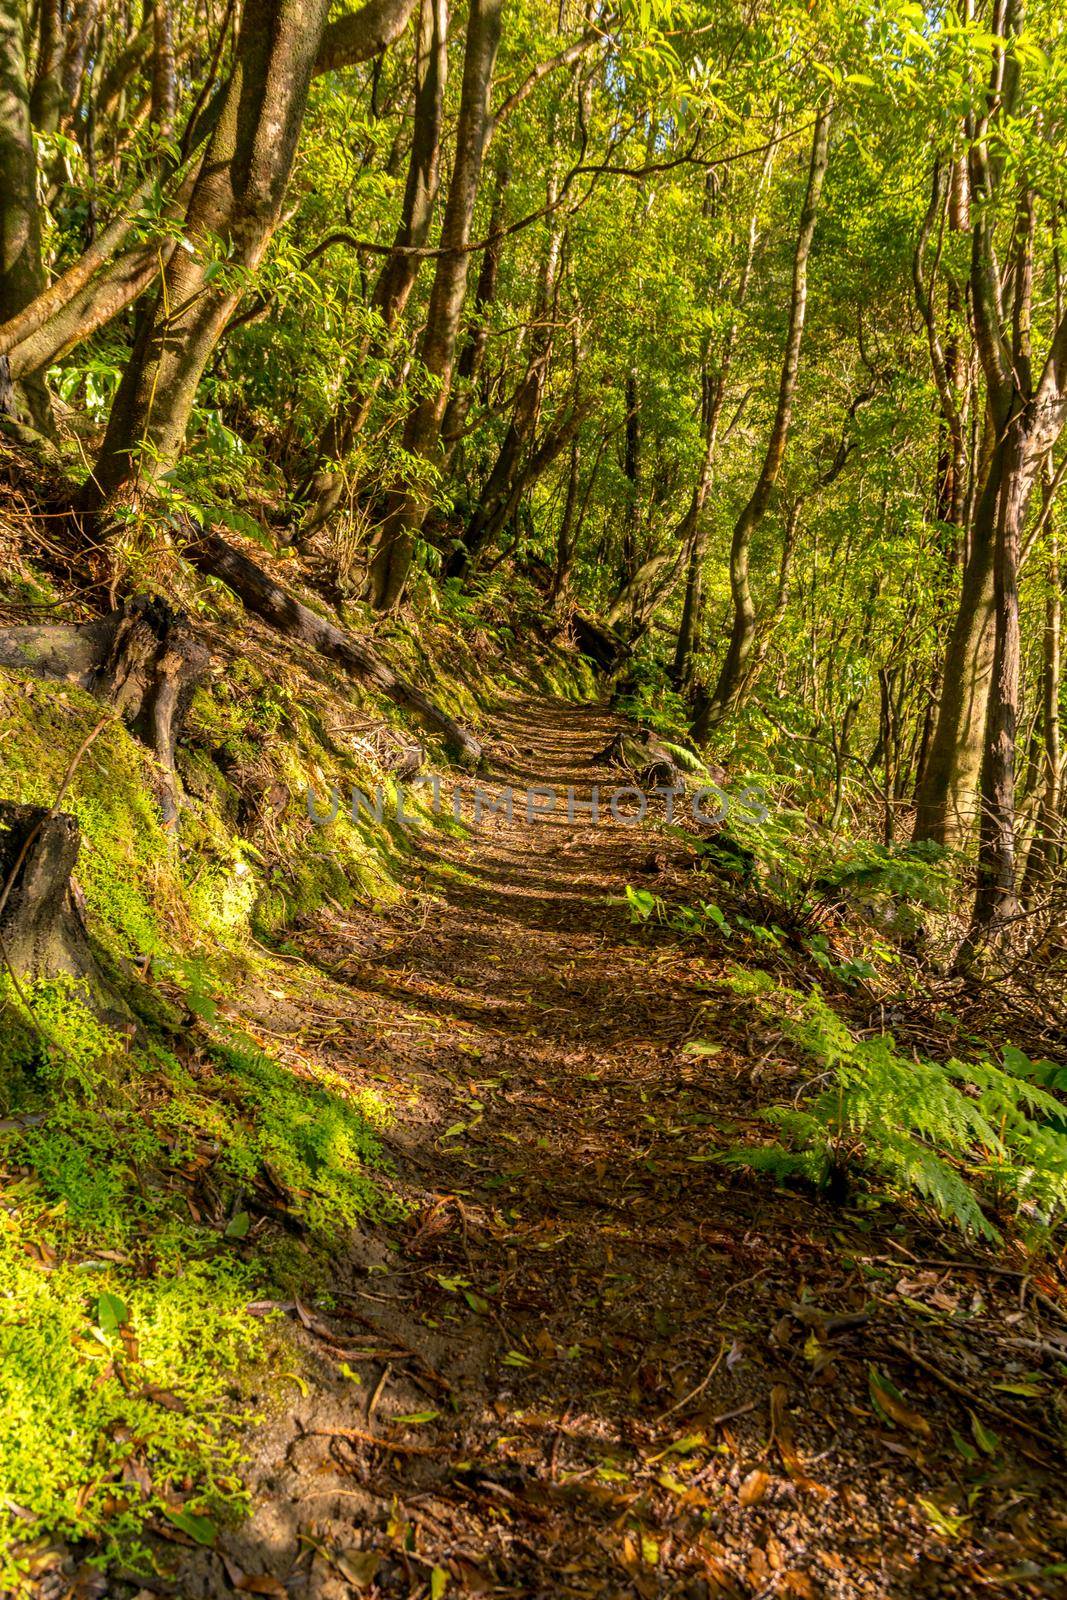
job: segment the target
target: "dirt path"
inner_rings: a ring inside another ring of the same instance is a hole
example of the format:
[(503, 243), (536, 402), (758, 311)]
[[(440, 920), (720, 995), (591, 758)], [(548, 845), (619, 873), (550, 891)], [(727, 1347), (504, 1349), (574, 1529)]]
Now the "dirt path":
[[(181, 1592), (228, 1594), (243, 1570), (262, 1592), (322, 1597), (489, 1594), (536, 1597), (876, 1596), (1067, 1593), (1049, 1565), (1067, 1541), (1056, 1463), (1035, 1436), (1011, 1431), (977, 1403), (978, 1422), (1014, 1441), (978, 1448), (966, 1396), (979, 1371), (1024, 1372), (1039, 1362), (959, 1333), (1011, 1324), (1020, 1278), (923, 1262), (946, 1248), (872, 1221), (708, 1162), (761, 1101), (781, 1098), (788, 1069), (717, 984), (725, 961), (711, 946), (632, 924), (614, 897), (630, 882), (696, 899), (684, 846), (659, 832), (561, 817), (531, 824), (498, 816), (426, 857), (426, 905), (410, 919), (320, 928), (307, 944), (330, 983), (302, 1020), (355, 1082), (383, 1080), (402, 1118), (391, 1138), (409, 1220), (367, 1233), (340, 1272), (328, 1305), (293, 1319), (313, 1380), (257, 1437), (251, 1523), (227, 1540), (229, 1569), (207, 1557)], [(506, 708), (497, 725), (497, 764), (516, 785), (579, 786), (605, 779), (589, 762), (615, 724), (595, 710), (542, 703)], [(894, 1426), (872, 1408), (868, 1384), (872, 1362), (907, 1395), (910, 1419)], [(999, 1396), (1040, 1430), (1041, 1404)], [(694, 1035), (722, 1047), (712, 1056), (685, 1052)], [(860, 1319), (835, 1329), (819, 1315)]]

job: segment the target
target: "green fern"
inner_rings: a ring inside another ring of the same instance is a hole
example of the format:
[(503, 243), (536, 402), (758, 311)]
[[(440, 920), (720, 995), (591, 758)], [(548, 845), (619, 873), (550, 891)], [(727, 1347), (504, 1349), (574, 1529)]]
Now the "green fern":
[(1046, 1227), (1067, 1213), (1067, 1143), (1063, 1104), (1032, 1078), (1055, 1081), (1060, 1070), (1049, 1063), (1032, 1063), (1019, 1050), (1005, 1050), (1002, 1065), (985, 1058), (968, 1064), (955, 1059), (943, 1063), (901, 1055), (890, 1034), (858, 1039), (816, 986), (808, 995), (736, 969), (730, 986), (772, 1017), (787, 1039), (811, 1057), (820, 1069), (817, 1090), (799, 1106), (773, 1106), (763, 1114), (779, 1134), (777, 1142), (756, 1148), (733, 1147), (721, 1159), (780, 1177), (802, 1176), (820, 1185), (845, 1164), (861, 1167), (896, 1193), (913, 1192), (966, 1231), (994, 1240), (999, 1236), (981, 1206), (987, 1191)]

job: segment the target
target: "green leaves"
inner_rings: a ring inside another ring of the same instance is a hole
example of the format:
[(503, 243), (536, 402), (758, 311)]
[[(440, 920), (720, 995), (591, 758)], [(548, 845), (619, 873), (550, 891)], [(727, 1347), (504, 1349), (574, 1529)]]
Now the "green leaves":
[(105, 1291), (98, 1296), (95, 1303), (94, 1312), (97, 1324), (104, 1333), (110, 1335), (116, 1334), (129, 1318), (128, 1310), (123, 1300), (113, 1293)]
[(226, 1227), (224, 1237), (230, 1240), (243, 1240), (248, 1234), (251, 1220), (248, 1211), (240, 1211), (232, 1218)]
[(167, 1509), (165, 1513), (169, 1522), (200, 1545), (209, 1546), (214, 1544), (217, 1532), (214, 1522), (208, 1517), (185, 1508), (175, 1510)]
[(1039, 1206), (1046, 1222), (1067, 1214), (1067, 1136), (1059, 1126), (1063, 1108), (1048, 1092), (985, 1059), (965, 1064), (953, 1058), (943, 1063), (900, 1054), (891, 1035), (858, 1038), (817, 987), (804, 997), (796, 989), (754, 981), (751, 972), (739, 968), (735, 986), (783, 1031), (784, 1038), (815, 1059), (824, 1075), (821, 1088), (799, 1104), (773, 1106), (763, 1114), (779, 1131), (780, 1143), (751, 1147), (735, 1146), (719, 1159), (784, 1176), (796, 1173), (821, 1183), (844, 1162), (855, 1163), (899, 1195), (912, 1191), (966, 1231), (993, 1241), (1000, 1237), (984, 1212), (977, 1188), (1015, 1196), (1019, 1208)]

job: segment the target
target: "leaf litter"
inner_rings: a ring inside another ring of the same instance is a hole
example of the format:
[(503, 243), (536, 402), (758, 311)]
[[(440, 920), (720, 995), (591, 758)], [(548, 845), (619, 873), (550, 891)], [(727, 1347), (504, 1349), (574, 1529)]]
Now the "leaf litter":
[[(162, 1592), (204, 1597), (242, 1592), (411, 1600), (477, 1593), (562, 1600), (775, 1595), (850, 1600), (860, 1597), (1064, 1594), (1067, 1509), (1062, 1462), (1065, 1291), (1051, 1267), (1020, 1310), (1020, 1268), (988, 1252), (945, 1255), (942, 1235), (919, 1215), (836, 1204), (710, 1160), (755, 1111), (794, 1089), (720, 982), (724, 958), (714, 938), (681, 946), (669, 927), (631, 924), (619, 904), (642, 856), (640, 830), (551, 820), (529, 828), (498, 814), (472, 836), (433, 845), (442, 869), (419, 919), (401, 916), (368, 955), (343, 945), (328, 918), (302, 934), (302, 955), (323, 974), (312, 998), (295, 987), (268, 1024), (279, 1032), (314, 998), (323, 1061), (358, 1083), (363, 1062), (386, 1065), (399, 1117), (391, 1135), (399, 1220), (339, 1243), (334, 1281), (314, 1300), (252, 1309), (281, 1311), (308, 1390), (279, 1406), (251, 1439), (251, 1520), (204, 1546), (161, 1557)], [(617, 725), (599, 710), (530, 700), (499, 709), (502, 736), (526, 753), (521, 780), (590, 786), (590, 757)], [(664, 833), (657, 890), (692, 899), (690, 852)]]

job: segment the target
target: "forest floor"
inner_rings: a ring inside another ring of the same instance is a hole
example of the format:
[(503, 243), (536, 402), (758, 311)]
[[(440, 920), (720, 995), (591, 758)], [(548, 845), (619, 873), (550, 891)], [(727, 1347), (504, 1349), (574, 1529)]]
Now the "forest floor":
[[(701, 898), (684, 841), (661, 831), (557, 815), (529, 824), (491, 815), (470, 835), (426, 841), (418, 907), (349, 922), (336, 915), (306, 930), (287, 994), (261, 1003), (264, 1031), (318, 1053), (353, 1083), (385, 1082), (399, 1118), (388, 1136), (404, 1218), (370, 1226), (339, 1259), (327, 1300), (289, 1305), (278, 1359), (301, 1369), (276, 1380), (263, 1424), (250, 1434), (252, 1518), (212, 1552), (164, 1548), (174, 1579), (146, 1593), (413, 1596), (644, 1597), (1067, 1594), (1067, 1484), (1048, 1422), (1057, 1344), (1067, 1331), (1024, 1258), (974, 1252), (913, 1214), (829, 1201), (708, 1160), (730, 1143), (758, 1136), (757, 1108), (796, 1092), (796, 1070), (722, 981), (728, 957), (722, 947), (630, 920), (620, 898), (629, 882), (681, 901)], [(535, 701), (500, 710), (487, 787), (611, 783), (589, 760), (619, 724), (601, 709)]]

